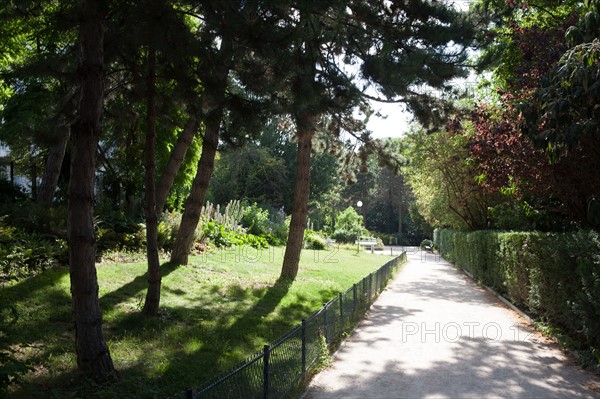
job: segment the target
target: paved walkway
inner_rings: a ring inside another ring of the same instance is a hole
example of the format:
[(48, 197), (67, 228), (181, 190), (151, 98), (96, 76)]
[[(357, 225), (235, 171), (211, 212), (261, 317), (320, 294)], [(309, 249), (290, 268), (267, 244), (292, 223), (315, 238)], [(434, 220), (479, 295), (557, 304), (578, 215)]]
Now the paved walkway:
[(307, 390), (304, 399), (333, 398), (590, 398), (600, 398), (598, 379), (591, 374), (581, 370), (565, 357), (555, 345), (530, 328), (529, 324), (515, 312), (509, 309), (488, 292), (478, 286), (448, 263), (429, 253), (424, 260), (422, 252), (409, 254), (409, 261), (397, 278), (380, 296), (365, 319), (335, 354), (332, 367), (317, 375)]

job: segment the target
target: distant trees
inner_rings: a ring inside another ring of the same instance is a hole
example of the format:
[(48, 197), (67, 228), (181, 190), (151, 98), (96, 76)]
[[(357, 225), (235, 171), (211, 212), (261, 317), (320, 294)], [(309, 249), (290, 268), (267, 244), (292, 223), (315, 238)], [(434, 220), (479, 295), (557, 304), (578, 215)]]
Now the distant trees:
[(431, 225), (442, 225), (460, 229), (469, 229), (474, 230), (488, 227), (490, 218), (489, 210), (496, 202), (494, 194), (488, 193), (481, 187), (478, 181), (478, 165), (469, 158), (468, 142), (469, 137), (465, 134), (442, 131), (430, 134), (420, 130), (409, 135), (407, 156), (410, 160), (407, 170), (408, 174), (408, 180), (415, 194), (420, 212)]

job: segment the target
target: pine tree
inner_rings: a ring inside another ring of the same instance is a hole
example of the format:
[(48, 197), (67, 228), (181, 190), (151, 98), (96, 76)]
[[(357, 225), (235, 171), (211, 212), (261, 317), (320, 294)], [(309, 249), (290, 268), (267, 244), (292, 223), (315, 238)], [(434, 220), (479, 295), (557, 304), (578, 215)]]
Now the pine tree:
[(256, 40), (255, 21), (261, 2), (249, 2), (237, 0), (220, 1), (195, 3), (195, 9), (202, 15), (203, 25), (200, 31), (200, 45), (198, 57), (202, 60), (198, 72), (203, 88), (200, 104), (201, 113), (200, 118), (204, 125), (203, 146), (191, 192), (186, 201), (181, 223), (172, 251), (171, 262), (179, 264), (186, 264), (196, 228), (200, 217), (200, 210), (204, 202), (214, 167), (214, 163), (220, 138), (235, 144), (255, 135), (263, 125), (264, 117), (263, 97), (250, 95), (246, 87), (263, 69), (246, 61), (246, 57), (253, 52), (252, 41)]
[(95, 170), (96, 150), (101, 131), (101, 123), (104, 89), (104, 21), (101, 2), (94, 0), (83, 0), (81, 4), (82, 18), (80, 29), (80, 41), (81, 57), (79, 69), (80, 83), (80, 93), (77, 119), (72, 128), (73, 134), (73, 154), (71, 160), (71, 175), (68, 193), (69, 200), (68, 221), (69, 255), (71, 287), (76, 343), (77, 363), (80, 370), (88, 374), (97, 381), (105, 381), (115, 377), (115, 372), (112, 360), (101, 330), (102, 321), (98, 298), (98, 285), (95, 264), (95, 240), (93, 216), (94, 178)]
[(404, 103), (423, 123), (430, 124), (439, 121), (439, 115), (432, 111), (433, 107), (442, 109), (446, 106), (432, 94), (432, 90), (444, 90), (448, 80), (466, 73), (461, 65), (466, 56), (465, 46), (471, 42), (474, 35), (474, 28), (459, 12), (440, 3), (424, 1), (355, 1), (327, 0), (318, 2), (306, 1), (286, 3), (271, 12), (278, 15), (276, 26), (265, 28), (272, 32), (273, 41), (268, 44), (277, 50), (262, 49), (262, 54), (280, 88), (276, 96), (275, 104), (279, 111), (293, 116), (296, 124), (296, 138), (298, 142), (298, 163), (292, 217), (281, 278), (292, 279), (296, 277), (306, 221), (310, 182), (310, 157), (313, 139), (321, 124), (328, 119), (339, 121), (327, 132), (334, 137), (344, 130), (363, 142), (363, 160), (370, 151), (382, 156), (385, 162), (392, 161), (370, 136), (363, 124), (353, 118), (353, 111), (357, 108), (368, 109), (367, 100), (372, 99)]

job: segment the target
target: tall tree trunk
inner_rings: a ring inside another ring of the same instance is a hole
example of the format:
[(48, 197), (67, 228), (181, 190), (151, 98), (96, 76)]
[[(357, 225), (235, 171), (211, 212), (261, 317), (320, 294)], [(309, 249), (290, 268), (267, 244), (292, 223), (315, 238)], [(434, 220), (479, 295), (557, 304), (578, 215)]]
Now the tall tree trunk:
[(302, 115), (296, 117), (297, 124), (298, 140), (297, 168), (294, 195), (293, 207), (286, 249), (280, 278), (285, 279), (293, 279), (297, 276), (308, 211), (308, 203), (310, 188), (310, 163), (312, 147), (312, 139), (316, 130), (316, 116), (312, 115)]
[(146, 226), (146, 242), (148, 262), (148, 288), (142, 313), (148, 316), (156, 316), (158, 312), (160, 300), (161, 283), (160, 264), (158, 252), (157, 214), (156, 201), (155, 172), (156, 116), (155, 101), (156, 77), (156, 51), (152, 45), (148, 51), (147, 62), (148, 66), (147, 87), (147, 127), (145, 147), (145, 204)]
[(171, 258), (171, 263), (182, 264), (187, 264), (190, 250), (193, 243), (194, 234), (199, 222), (201, 209), (204, 202), (214, 167), (214, 162), (217, 150), (219, 137), (219, 131), (223, 115), (223, 106), (221, 105), (206, 118), (205, 125), (205, 132), (202, 147), (201, 156), (198, 163), (196, 175), (192, 184), (191, 192), (185, 203), (185, 207), (178, 233), (174, 243)]
[(156, 198), (156, 207), (157, 213), (161, 213), (164, 207), (168, 195), (171, 189), (176, 176), (183, 161), (187, 151), (191, 145), (199, 126), (198, 119), (194, 116), (190, 116), (183, 130), (179, 135), (177, 142), (171, 153), (166, 166), (162, 173), (157, 187)]
[(78, 71), (80, 83), (79, 113), (78, 119), (72, 127), (73, 141), (73, 150), (70, 173), (70, 183), (68, 193), (68, 230), (71, 290), (75, 332), (77, 363), (80, 370), (100, 382), (115, 378), (114, 366), (101, 329), (102, 320), (98, 299), (98, 285), (95, 264), (95, 240), (93, 218), (93, 204), (96, 150), (101, 130), (101, 120), (103, 101), (103, 18), (100, 12), (100, 2), (95, 0), (83, 0), (81, 3), (83, 18), (80, 28), (80, 41), (81, 59)]
[(170, 262), (177, 264), (187, 264), (190, 250), (193, 243), (194, 233), (198, 225), (202, 206), (204, 202), (214, 167), (214, 162), (217, 150), (219, 138), (219, 132), (223, 118), (225, 97), (228, 84), (228, 79), (232, 54), (232, 41), (228, 38), (223, 38), (219, 55), (222, 64), (216, 67), (216, 71), (206, 83), (205, 89), (202, 100), (202, 108), (206, 113), (203, 119), (205, 125), (201, 156), (198, 162), (196, 175), (192, 184), (191, 192), (185, 203), (185, 207), (178, 233), (174, 243)]
[(46, 206), (50, 206), (57, 186), (61, 168), (64, 158), (69, 138), (71, 133), (70, 126), (65, 125), (58, 141), (50, 147), (41, 184), (38, 191), (37, 198), (37, 202)]

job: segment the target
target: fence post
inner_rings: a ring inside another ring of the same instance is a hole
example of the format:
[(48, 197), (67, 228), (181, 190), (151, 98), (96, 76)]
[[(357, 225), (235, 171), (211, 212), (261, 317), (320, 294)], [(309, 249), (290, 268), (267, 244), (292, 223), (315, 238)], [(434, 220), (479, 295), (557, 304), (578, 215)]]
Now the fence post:
[(303, 376), (306, 372), (306, 320), (302, 318), (301, 326), (301, 330), (302, 350), (302, 370)]
[(353, 318), (356, 318), (357, 311), (358, 305), (357, 285), (356, 282), (353, 286), (353, 294), (354, 298), (353, 303)]
[(369, 302), (368, 300), (369, 305), (371, 304), (372, 296), (372, 279), (373, 273), (369, 274)]
[(326, 343), (329, 343), (328, 336), (328, 328), (327, 317), (327, 313), (328, 303), (324, 304), (324, 314), (323, 318), (324, 322), (324, 335)]
[(340, 335), (342, 331), (343, 331), (345, 323), (344, 325), (343, 303), (343, 294), (341, 293), (339, 293), (339, 299), (340, 307), (339, 305), (341, 322)]
[(194, 393), (193, 389), (189, 388), (186, 388), (186, 394), (185, 392), (186, 398), (187, 399), (193, 399), (194, 397)]
[(269, 395), (270, 383), (269, 379), (270, 369), (270, 345), (264, 345), (263, 350), (263, 360), (264, 364), (263, 377), (263, 394), (264, 399), (268, 399)]

